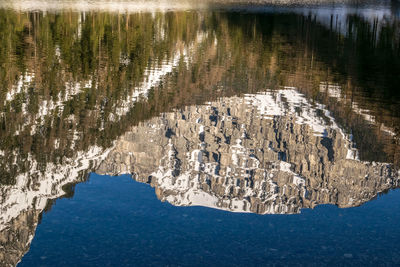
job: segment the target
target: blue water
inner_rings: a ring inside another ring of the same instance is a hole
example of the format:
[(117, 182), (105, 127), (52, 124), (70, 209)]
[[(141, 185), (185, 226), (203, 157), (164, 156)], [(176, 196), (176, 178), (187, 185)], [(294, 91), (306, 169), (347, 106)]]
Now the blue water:
[(271, 265), (350, 265), (387, 266), (400, 264), (400, 194), (399, 190), (392, 191), (360, 207), (341, 209), (331, 205), (317, 206), (314, 210), (303, 209), (300, 215), (264, 215), (233, 213), (201, 207), (176, 207), (158, 200), (153, 189), (149, 185), (136, 182), (128, 176), (111, 177), (91, 174), (89, 181), (76, 185), (74, 197), (57, 200), (50, 211), (44, 214), (29, 251), (24, 257), (19, 266), (124, 266), (163, 265), (176, 266), (211, 265), (244, 265), (248, 266)]

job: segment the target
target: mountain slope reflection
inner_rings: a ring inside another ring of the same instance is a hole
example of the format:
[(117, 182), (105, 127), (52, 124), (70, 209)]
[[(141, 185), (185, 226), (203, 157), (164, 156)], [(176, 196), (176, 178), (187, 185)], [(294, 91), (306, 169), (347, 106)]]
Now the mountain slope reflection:
[[(398, 8), (388, 9), (387, 4), (372, 16), (370, 7), (359, 9), (283, 9), (252, 12), (200, 11), (133, 13), (122, 2), (117, 6), (127, 11), (119, 13), (102, 6), (72, 11), (57, 4), (54, 10), (42, 10), (43, 5), (12, 9), (0, 9), (0, 158), (0, 266), (14, 266), (28, 250), (41, 215), (66, 193), (69, 198), (74, 192), (69, 185), (86, 181), (90, 172), (119, 174), (131, 172), (137, 181), (151, 184), (160, 199), (178, 206), (199, 205), (236, 212), (275, 213), (298, 213), (301, 209), (329, 203), (344, 207), (357, 206), (398, 185), (400, 160), (400, 102), (399, 85), (400, 57)], [(266, 87), (274, 90), (261, 93)], [(35, 5), (44, 1), (29, 1)]]
[(248, 94), (243, 97), (222, 98), (218, 101), (199, 106), (190, 106), (152, 119), (133, 128), (118, 140), (114, 148), (100, 166), (97, 172), (115, 174), (132, 173), (135, 180), (148, 183), (155, 187), (158, 198), (177, 206), (204, 206), (236, 212), (251, 212), (263, 214), (279, 213), (284, 214), (299, 213), (301, 208), (312, 208), (319, 204), (333, 204), (343, 207), (357, 206), (373, 198), (379, 193), (399, 185), (399, 174), (391, 169), (390, 164), (360, 161), (350, 135), (346, 135), (323, 105), (310, 103), (305, 97), (293, 88), (257, 94)]

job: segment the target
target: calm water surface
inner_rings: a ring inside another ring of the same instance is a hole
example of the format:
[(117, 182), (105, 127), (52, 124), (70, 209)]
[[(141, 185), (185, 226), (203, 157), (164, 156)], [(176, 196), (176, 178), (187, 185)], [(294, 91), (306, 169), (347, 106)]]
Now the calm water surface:
[(397, 189), (400, 184), (400, 6), (396, 1), (334, 4), (325, 1), (304, 6), (292, 1), (279, 5), (273, 2), (208, 1), (200, 5), (189, 1), (165, 3), (73, 1), (3, 1), (0, 8), (0, 266), (18, 266), (181, 265), (400, 265), (400, 193)]

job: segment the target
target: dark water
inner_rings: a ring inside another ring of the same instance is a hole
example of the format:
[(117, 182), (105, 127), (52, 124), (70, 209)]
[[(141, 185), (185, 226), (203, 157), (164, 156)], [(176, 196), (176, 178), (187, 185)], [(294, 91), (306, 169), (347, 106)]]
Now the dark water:
[(21, 266), (138, 265), (400, 265), (400, 254), (398, 222), (400, 171), (400, 7), (396, 1), (339, 4), (325, 3), (302, 5), (298, 4), (209, 2), (200, 5), (183, 2), (164, 3), (120, 2), (95, 3), (34, 1), (23, 2), (16, 1), (0, 3), (0, 266), (15, 266), (19, 261)]

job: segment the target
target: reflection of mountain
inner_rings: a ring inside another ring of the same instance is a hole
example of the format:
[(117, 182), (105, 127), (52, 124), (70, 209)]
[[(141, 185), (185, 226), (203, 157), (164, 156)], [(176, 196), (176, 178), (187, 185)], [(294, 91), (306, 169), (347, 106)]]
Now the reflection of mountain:
[(311, 103), (293, 88), (282, 90), (221, 99), (201, 106), (192, 106), (154, 118), (134, 127), (117, 141), (111, 152), (95, 148), (86, 153), (78, 153), (77, 157), (65, 162), (62, 166), (49, 165), (44, 177), (34, 169), (18, 177), (16, 186), (2, 187), (0, 245), (0, 260), (7, 265), (14, 266), (29, 248), (40, 214), (45, 208), (47, 201), (63, 194), (62, 187), (66, 184), (84, 179), (88, 169), (111, 173), (133, 173), (136, 180), (149, 183), (156, 188), (156, 193), (161, 200), (166, 200), (175, 205), (199, 205), (231, 211), (264, 213), (298, 213), (300, 209), (328, 203), (344, 207), (357, 206), (371, 199), (379, 193), (398, 186), (400, 176), (392, 170), (389, 164), (364, 162), (357, 160), (357, 152), (349, 138), (337, 125), (323, 105)]
[(232, 211), (264, 213), (297, 213), (302, 208), (308, 208), (320, 204), (335, 204), (341, 207), (350, 207), (360, 205), (376, 196), (380, 192), (398, 186), (400, 176), (387, 164), (358, 161), (354, 145), (337, 125), (326, 109), (320, 104), (312, 105), (294, 89), (288, 89), (240, 97), (224, 98), (206, 105), (189, 107), (152, 119), (133, 128), (116, 142), (116, 147), (102, 164), (98, 171), (108, 173), (117, 174), (129, 172), (133, 174), (136, 180), (149, 183), (156, 188), (156, 193), (161, 200), (166, 200), (175, 205), (200, 205)]
[[(93, 146), (110, 147), (113, 141), (123, 132), (139, 122), (175, 108), (212, 100), (218, 97), (258, 91), (282, 85), (295, 86), (309, 97), (315, 98), (320, 83), (337, 79), (330, 70), (345, 70), (347, 55), (342, 53), (343, 47), (342, 36), (304, 16), (293, 14), (247, 14), (242, 16), (228, 13), (214, 13), (208, 14), (189, 12), (157, 14), (135, 14), (123, 15), (102, 13), (96, 14), (62, 13), (43, 16), (38, 13), (19, 13), (1, 10), (0, 25), (1, 44), (0, 49), (0, 78), (4, 89), (0, 93), (0, 157), (0, 183), (12, 185), (16, 183), (16, 177), (27, 170), (26, 160), (37, 160), (40, 171), (44, 172), (48, 163), (59, 164), (62, 157), (73, 158), (77, 151), (86, 151)], [(375, 59), (393, 57), (393, 70), (386, 69), (378, 80), (384, 84), (383, 88), (372, 83), (365, 83), (362, 77), (369, 74), (356, 66), (340, 77), (342, 95), (354, 102), (369, 113), (385, 114), (375, 117), (375, 124), (381, 123), (397, 136), (399, 119), (397, 102), (375, 92), (392, 92), (397, 85), (392, 73), (398, 73), (398, 59), (392, 56), (398, 53), (397, 25), (380, 21), (378, 25), (379, 31), (371, 33), (370, 22), (351, 16), (349, 22), (357, 34), (347, 34), (345, 44), (360, 52), (351, 63), (362, 59), (367, 52), (358, 48), (360, 42), (364, 43)], [(380, 161), (399, 162), (398, 145), (393, 145), (392, 139), (374, 138), (382, 131), (378, 130), (368, 137), (383, 143)], [(349, 128), (362, 128), (341, 109), (334, 114), (343, 125), (350, 124)], [(380, 101), (389, 99), (388, 103), (373, 105), (363, 90), (367, 90)], [(367, 137), (355, 133), (356, 145), (362, 145)], [(327, 108), (332, 111), (337, 106), (335, 102)], [(378, 66), (387, 68), (387, 60)], [(331, 48), (326, 52), (326, 43), (331, 44)], [(327, 100), (319, 97), (319, 101), (326, 104)], [(366, 154), (360, 149), (361, 159)], [(374, 107), (367, 110), (365, 106)]]
[[(27, 250), (40, 214), (50, 200), (63, 196), (65, 184), (85, 181), (87, 172), (95, 170), (110, 173), (135, 173), (135, 179), (153, 184), (160, 199), (178, 205), (203, 205), (226, 210), (262, 213), (292, 213), (323, 203), (331, 203), (343, 207), (359, 205), (371, 199), (378, 193), (397, 186), (397, 178), (388, 164), (366, 162), (379, 161), (400, 164), (399, 131), (398, 79), (393, 79), (399, 70), (398, 21), (385, 18), (370, 21), (356, 15), (336, 18), (333, 24), (346, 25), (346, 33), (324, 21), (299, 13), (244, 14), (225, 12), (180, 12), (123, 14), (102, 12), (81, 13), (65, 11), (57, 13), (25, 12), (0, 10), (0, 225), (0, 263), (14, 264)], [(281, 85), (296, 86), (281, 91)], [(257, 93), (267, 88), (275, 89), (266, 93)], [(371, 72), (377, 78), (370, 81)]]

